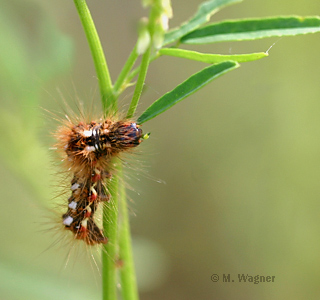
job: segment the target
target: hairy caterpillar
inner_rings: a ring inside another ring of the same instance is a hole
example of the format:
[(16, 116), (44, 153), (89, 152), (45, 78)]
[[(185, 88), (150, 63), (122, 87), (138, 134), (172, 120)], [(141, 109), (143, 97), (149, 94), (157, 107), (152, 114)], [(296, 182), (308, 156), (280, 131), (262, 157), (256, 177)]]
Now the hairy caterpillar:
[(62, 155), (64, 164), (67, 170), (72, 173), (71, 188), (71, 195), (68, 200), (66, 212), (62, 216), (62, 222), (66, 229), (71, 231), (74, 235), (75, 239), (83, 240), (87, 245), (103, 244), (107, 243), (108, 239), (96, 223), (94, 219), (95, 213), (100, 203), (109, 201), (111, 197), (105, 180), (112, 176), (112, 172), (111, 159), (121, 153), (129, 150), (139, 145), (145, 137), (138, 125), (134, 122), (127, 120), (114, 121), (110, 119), (88, 122), (79, 122), (75, 124), (68, 118), (68, 122), (58, 128), (55, 134), (57, 141), (56, 147)]

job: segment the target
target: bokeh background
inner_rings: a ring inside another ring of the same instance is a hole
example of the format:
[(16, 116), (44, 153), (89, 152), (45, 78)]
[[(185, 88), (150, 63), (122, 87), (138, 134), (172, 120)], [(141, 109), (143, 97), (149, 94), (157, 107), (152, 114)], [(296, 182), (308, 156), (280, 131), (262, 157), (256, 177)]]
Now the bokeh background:
[[(143, 144), (135, 157), (130, 160), (129, 185), (135, 188), (129, 192), (132, 230), (141, 300), (174, 299), (319, 299), (320, 293), (320, 203), (320, 101), (319, 72), (320, 34), (303, 36), (267, 39), (251, 42), (223, 43), (193, 48), (204, 52), (233, 54), (265, 51), (272, 45), (269, 58), (244, 64), (238, 69), (222, 77), (165, 113), (145, 124), (144, 129), (152, 133), (151, 138)], [(0, 0), (0, 189), (1, 193), (0, 244), (0, 300), (41, 299), (101, 299), (101, 278), (94, 264), (83, 251), (58, 242), (47, 210), (54, 201), (55, 186), (59, 184), (54, 155), (50, 149), (53, 141), (49, 134), (57, 124), (46, 111), (61, 113), (64, 99), (72, 105), (78, 98), (99, 110), (98, 85), (89, 49), (73, 1), (15, 0)], [(113, 79), (119, 72), (135, 42), (138, 19), (148, 14), (137, 0), (92, 0), (88, 2), (99, 32)], [(163, 57), (151, 65), (138, 115), (156, 99), (206, 65), (177, 58)], [(320, 15), (320, 5), (318, 0), (293, 1), (285, 0), (246, 0), (242, 3), (223, 9), (212, 20), (279, 15)], [(174, 17), (170, 22), (171, 27), (177, 26), (193, 14), (200, 1), (173, 0)], [(239, 274), (275, 276), (275, 282), (257, 284), (236, 282)], [(122, 96), (124, 110), (131, 97), (132, 89)], [(222, 283), (223, 274), (229, 274), (235, 282)], [(211, 281), (212, 274), (220, 275), (220, 282)]]

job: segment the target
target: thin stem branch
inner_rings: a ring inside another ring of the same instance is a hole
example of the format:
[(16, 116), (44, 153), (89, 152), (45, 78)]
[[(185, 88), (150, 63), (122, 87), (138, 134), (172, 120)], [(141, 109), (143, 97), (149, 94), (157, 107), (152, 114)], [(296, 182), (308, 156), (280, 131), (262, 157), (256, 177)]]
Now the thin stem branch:
[(121, 285), (121, 292), (123, 299), (130, 300), (138, 300), (139, 298), (136, 279), (134, 263), (132, 249), (132, 242), (130, 232), (130, 226), (128, 210), (127, 201), (125, 190), (123, 183), (119, 183), (119, 193), (120, 191), (119, 207), (121, 214), (121, 219), (122, 219), (120, 231), (119, 244), (119, 259), (124, 263), (120, 271)]
[(103, 300), (117, 300), (117, 267), (116, 263), (117, 261), (118, 229), (118, 192), (119, 180), (118, 175), (120, 174), (115, 174), (112, 178), (109, 187), (108, 186), (111, 196), (111, 200), (109, 204), (105, 206), (103, 213), (103, 228), (108, 237), (108, 243), (103, 246), (102, 257), (102, 276), (103, 296)]
[(149, 59), (151, 51), (151, 45), (150, 45), (147, 50), (144, 54), (142, 58), (139, 75), (138, 78), (134, 92), (133, 97), (131, 101), (130, 106), (127, 113), (127, 117), (128, 119), (132, 118), (134, 114), (140, 98), (144, 84), (149, 64)]
[(138, 57), (137, 48), (136, 46), (135, 46), (130, 54), (130, 55), (126, 62), (117, 79), (114, 85), (113, 91), (116, 96), (120, 96), (119, 95), (126, 87), (126, 85), (131, 81), (127, 81), (127, 77), (129, 73), (133, 67)]
[(133, 117), (135, 112), (141, 95), (145, 80), (150, 61), (151, 50), (153, 47), (153, 37), (155, 29), (155, 24), (159, 13), (159, 9), (158, 5), (154, 4), (151, 9), (149, 17), (149, 28), (150, 40), (150, 44), (148, 48), (144, 54), (143, 54), (139, 72), (138, 80), (137, 81), (132, 100), (131, 101), (127, 114), (127, 118), (131, 118)]
[[(133, 79), (140, 71), (141, 66), (139, 64), (139, 66), (131, 71), (127, 77), (127, 82), (131, 82)], [(149, 62), (149, 64), (153, 61), (160, 57), (161, 56), (157, 51), (157, 53), (151, 56)]]
[(107, 64), (101, 44), (100, 40), (93, 21), (89, 10), (85, 0), (74, 0), (75, 5), (76, 7), (86, 35), (93, 59), (99, 83), (101, 97), (104, 113), (110, 112), (114, 112), (116, 108), (116, 98), (112, 92), (112, 83)]

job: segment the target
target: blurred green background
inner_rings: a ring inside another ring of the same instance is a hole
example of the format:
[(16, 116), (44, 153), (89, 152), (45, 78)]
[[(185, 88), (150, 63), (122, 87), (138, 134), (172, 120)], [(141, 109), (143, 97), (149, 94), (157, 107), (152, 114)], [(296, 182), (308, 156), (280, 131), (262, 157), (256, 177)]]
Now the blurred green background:
[[(241, 68), (222, 77), (159, 117), (145, 124), (142, 128), (153, 133), (129, 162), (129, 184), (134, 191), (129, 191), (132, 229), (141, 300), (174, 299), (320, 299), (320, 254), (319, 182), (320, 178), (320, 90), (318, 82), (319, 73), (320, 34), (304, 36), (268, 39), (251, 42), (223, 43), (193, 48), (205, 52), (231, 54), (265, 51), (273, 44), (269, 57), (259, 61), (243, 64)], [(63, 113), (63, 97), (73, 105), (78, 97), (89, 105), (100, 106), (96, 77), (89, 49), (73, 1), (15, 0), (0, 0), (0, 173), (1, 195), (0, 300), (41, 299), (101, 299), (100, 275), (85, 249), (74, 249), (60, 241), (48, 209), (55, 201), (55, 186), (60, 185), (53, 151), (49, 150), (54, 142), (50, 135), (56, 124), (45, 110)], [(88, 2), (105, 50), (112, 77), (116, 77), (134, 45), (138, 19), (148, 14), (141, 7), (140, 1), (122, 0), (97, 0)], [(205, 65), (199, 63), (164, 56), (152, 64), (147, 77), (146, 88), (139, 109), (139, 114), (156, 99)], [(320, 2), (315, 0), (298, 1), (280, 0), (246, 0), (241, 4), (233, 5), (216, 14), (212, 20), (279, 15), (320, 15)], [(193, 14), (200, 1), (173, 0), (174, 17), (170, 22), (171, 27), (177, 26)], [(237, 282), (237, 274), (275, 276), (275, 282), (255, 284)], [(132, 89), (122, 96), (124, 110), (130, 98)], [(235, 283), (222, 283), (223, 274), (230, 274)], [(211, 281), (211, 274), (219, 274), (220, 282)]]

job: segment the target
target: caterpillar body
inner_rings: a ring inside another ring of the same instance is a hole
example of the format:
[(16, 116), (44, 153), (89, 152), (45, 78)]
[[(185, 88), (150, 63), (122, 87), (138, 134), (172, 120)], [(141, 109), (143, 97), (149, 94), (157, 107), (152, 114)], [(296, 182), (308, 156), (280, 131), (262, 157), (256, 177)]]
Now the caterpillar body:
[(68, 171), (72, 172), (71, 188), (71, 195), (68, 200), (68, 205), (66, 211), (62, 216), (62, 222), (65, 228), (73, 233), (75, 239), (83, 240), (87, 245), (106, 244), (108, 240), (103, 231), (96, 223), (94, 217), (100, 203), (110, 201), (110, 194), (106, 182), (112, 175), (112, 167), (111, 162), (112, 158), (139, 145), (144, 137), (139, 125), (134, 122), (126, 120), (114, 121), (110, 119), (106, 119), (99, 122), (94, 121), (88, 122), (80, 122), (76, 125), (70, 120), (58, 129), (55, 135), (57, 142), (56, 148), (61, 152), (65, 166)]

